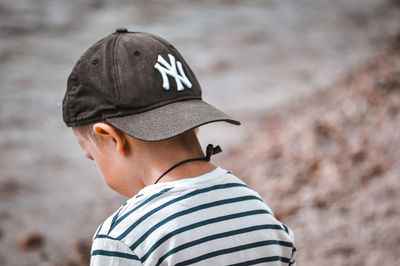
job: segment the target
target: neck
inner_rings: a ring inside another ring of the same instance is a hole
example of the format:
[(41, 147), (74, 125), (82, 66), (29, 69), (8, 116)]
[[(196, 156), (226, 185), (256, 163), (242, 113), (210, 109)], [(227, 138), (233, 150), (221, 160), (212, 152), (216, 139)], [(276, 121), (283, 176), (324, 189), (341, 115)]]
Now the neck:
[(185, 162), (185, 163), (173, 168), (170, 172), (169, 170), (168, 173), (164, 174), (165, 172), (159, 176), (156, 180), (157, 183), (167, 182), (174, 181), (186, 178), (190, 178), (202, 175), (211, 171), (215, 169), (216, 167), (212, 164), (206, 161), (188, 161), (190, 162)]
[[(139, 169), (134, 171), (129, 178), (135, 178), (140, 179), (143, 185), (147, 186), (152, 184), (171, 167), (184, 160), (204, 157), (205, 155), (199, 143), (194, 131), (189, 131), (182, 135), (165, 141), (153, 142), (146, 142), (135, 140), (135, 143), (132, 143), (133, 151), (130, 157), (131, 157), (130, 169), (132, 169), (132, 165), (134, 165), (134, 169)], [(215, 169), (216, 167), (208, 161), (191, 161), (183, 164), (175, 168), (162, 177), (159, 183), (180, 180), (180, 179), (194, 177), (202, 175)]]

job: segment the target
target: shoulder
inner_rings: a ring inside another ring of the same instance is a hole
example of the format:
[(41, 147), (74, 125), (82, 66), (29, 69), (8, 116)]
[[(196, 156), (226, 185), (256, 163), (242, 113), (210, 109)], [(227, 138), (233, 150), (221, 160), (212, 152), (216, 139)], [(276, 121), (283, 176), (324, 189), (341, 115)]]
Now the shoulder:
[(130, 199), (104, 221), (97, 229), (92, 239), (91, 260), (90, 265), (94, 265), (98, 266), (105, 265), (141, 265), (140, 259), (126, 243), (116, 235), (112, 233), (114, 228), (121, 222), (121, 217), (123, 218), (134, 208), (136, 201), (131, 199)]
[(108, 235), (111, 230), (113, 225), (118, 218), (121, 212), (126, 208), (127, 204), (127, 202), (125, 202), (122, 206), (111, 215), (105, 220), (100, 224), (95, 233), (93, 236), (92, 241), (93, 241), (101, 235)]
[(98, 266), (103, 265), (141, 265), (139, 257), (125, 244), (123, 242), (106, 235), (98, 235), (93, 241), (92, 245), (91, 256), (91, 261), (90, 265), (94, 265)]

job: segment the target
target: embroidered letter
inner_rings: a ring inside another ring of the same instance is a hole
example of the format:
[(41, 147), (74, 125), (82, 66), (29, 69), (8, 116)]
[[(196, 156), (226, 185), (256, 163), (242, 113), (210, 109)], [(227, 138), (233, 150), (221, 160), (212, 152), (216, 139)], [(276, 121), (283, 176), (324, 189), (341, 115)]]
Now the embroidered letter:
[[(175, 79), (177, 86), (177, 90), (180, 91), (184, 90), (182, 83), (187, 86), (185, 87), (191, 88), (192, 86), (191, 82), (189, 81), (184, 72), (181, 62), (177, 61), (176, 60), (174, 56), (170, 54), (168, 54), (168, 56), (170, 60), (170, 65), (160, 54), (158, 57), (158, 61), (155, 65), (154, 68), (158, 70), (160, 73), (163, 79), (163, 87), (165, 90), (169, 90), (170, 86), (169, 81), (167, 75), (172, 76), (170, 77), (176, 78)], [(179, 70), (179, 74), (178, 75), (177, 69)]]

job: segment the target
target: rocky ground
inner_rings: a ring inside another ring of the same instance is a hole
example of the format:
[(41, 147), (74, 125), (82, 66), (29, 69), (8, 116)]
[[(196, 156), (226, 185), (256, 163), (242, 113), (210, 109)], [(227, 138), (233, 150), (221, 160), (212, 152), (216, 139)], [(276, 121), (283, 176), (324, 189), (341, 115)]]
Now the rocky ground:
[(349, 73), (347, 78), (332, 85), (329, 90), (319, 92), (294, 104), (278, 110), (272, 110), (264, 117), (258, 120), (258, 125), (242, 144), (230, 152), (228, 166), (241, 176), (247, 177), (247, 181), (261, 193), (280, 219), (289, 225), (295, 232), (299, 252), (297, 259), (299, 265), (354, 265), (359, 266), (388, 265), (396, 265), (400, 248), (400, 52), (400, 34), (397, 39), (386, 52), (372, 60), (359, 69)]

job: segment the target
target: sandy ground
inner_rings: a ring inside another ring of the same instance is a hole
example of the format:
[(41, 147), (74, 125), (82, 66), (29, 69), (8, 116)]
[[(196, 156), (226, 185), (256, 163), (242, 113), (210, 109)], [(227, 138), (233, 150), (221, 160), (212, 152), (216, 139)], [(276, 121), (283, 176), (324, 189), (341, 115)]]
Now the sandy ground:
[(202, 127), (199, 135), (204, 146), (209, 142), (221, 144), (224, 153), (215, 157), (216, 163), (231, 169), (259, 190), (278, 215), (295, 231), (300, 252), (298, 259), (300, 265), (377, 265), (393, 265), (395, 251), (399, 249), (399, 236), (389, 231), (396, 229), (398, 216), (398, 165), (395, 160), (399, 144), (398, 85), (399, 62), (396, 50), (387, 48), (400, 29), (398, 1), (363, 0), (313, 1), (170, 1), (136, 1), (119, 0), (109, 4), (99, 0), (93, 1), (30, 0), (3, 1), (0, 7), (0, 265), (86, 265), (90, 238), (101, 221), (126, 200), (107, 188), (91, 162), (85, 160), (82, 152), (62, 122), (60, 105), (65, 89), (65, 81), (75, 61), (94, 42), (120, 26), (158, 34), (170, 40), (185, 56), (201, 82), (206, 100), (241, 120), (242, 128), (220, 125)]

